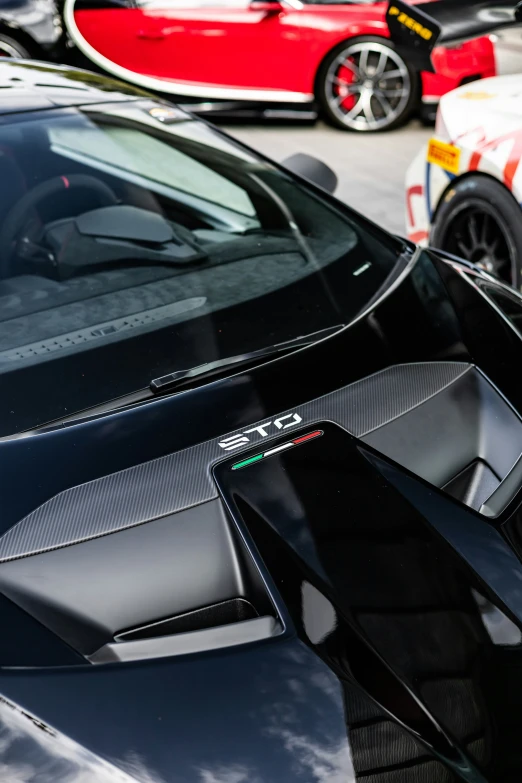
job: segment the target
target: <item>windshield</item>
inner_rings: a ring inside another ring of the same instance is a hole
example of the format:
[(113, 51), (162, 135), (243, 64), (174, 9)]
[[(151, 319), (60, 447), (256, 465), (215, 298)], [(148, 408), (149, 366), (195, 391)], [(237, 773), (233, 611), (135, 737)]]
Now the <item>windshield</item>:
[(147, 388), (151, 380), (169, 373), (258, 349), (351, 321), (380, 288), (403, 252), (402, 244), (327, 197), (321, 196), (210, 127), (173, 108), (146, 100), (20, 115), (0, 126), (0, 397), (2, 404), (0, 435), (12, 434)]

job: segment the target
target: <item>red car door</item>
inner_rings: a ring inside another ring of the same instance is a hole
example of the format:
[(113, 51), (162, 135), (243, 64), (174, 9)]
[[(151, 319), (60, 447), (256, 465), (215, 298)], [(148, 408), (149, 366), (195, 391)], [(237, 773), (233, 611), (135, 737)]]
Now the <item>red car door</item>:
[[(300, 34), (300, 11), (265, 0), (156, 0), (138, 0), (137, 4), (102, 5), (85, 0), (76, 0), (72, 14), (66, 15), (69, 31), (76, 44), (98, 65), (141, 86), (162, 88), (175, 94), (229, 98), (255, 98), (258, 90), (299, 91), (304, 42)], [(136, 74), (136, 78), (130, 78), (120, 69)], [(194, 85), (205, 85), (198, 92)], [(158, 85), (151, 84), (150, 79), (159, 81)], [(234, 94), (246, 90), (246, 95)]]

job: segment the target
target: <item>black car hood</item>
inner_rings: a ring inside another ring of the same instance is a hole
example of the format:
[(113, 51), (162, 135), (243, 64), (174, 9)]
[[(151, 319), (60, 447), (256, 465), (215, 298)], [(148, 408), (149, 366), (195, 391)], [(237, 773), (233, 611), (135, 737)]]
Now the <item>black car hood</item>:
[(200, 781), (204, 783), (287, 780), (326, 781), (518, 781), (522, 763), (517, 737), (521, 708), (519, 682), (522, 611), (518, 484), (506, 495), (522, 450), (522, 393), (513, 371), (522, 349), (519, 332), (459, 266), (423, 252), (396, 286), (351, 326), (319, 344), (227, 379), (106, 416), (0, 442), (0, 614), (4, 628), (0, 649), (0, 764), (8, 781)]

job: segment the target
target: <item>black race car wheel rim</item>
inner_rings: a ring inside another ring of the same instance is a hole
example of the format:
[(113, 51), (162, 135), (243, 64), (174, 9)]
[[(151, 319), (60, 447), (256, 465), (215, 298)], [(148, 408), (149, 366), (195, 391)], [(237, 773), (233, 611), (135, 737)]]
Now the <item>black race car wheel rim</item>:
[(495, 275), (511, 285), (517, 285), (517, 262), (515, 245), (508, 224), (494, 207), (481, 199), (470, 199), (460, 205), (459, 209), (453, 214), (446, 224), (440, 240), (436, 243), (440, 248), (473, 263), (483, 270)]

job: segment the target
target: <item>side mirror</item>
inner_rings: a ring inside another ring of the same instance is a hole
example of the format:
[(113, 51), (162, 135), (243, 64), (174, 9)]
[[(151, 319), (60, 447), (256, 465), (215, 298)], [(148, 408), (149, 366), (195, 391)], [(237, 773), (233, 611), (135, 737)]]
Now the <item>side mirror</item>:
[(282, 165), (292, 172), (310, 181), (316, 185), (333, 194), (337, 188), (338, 182), (337, 176), (333, 170), (320, 160), (307, 154), (301, 153), (297, 153), (282, 161)]

